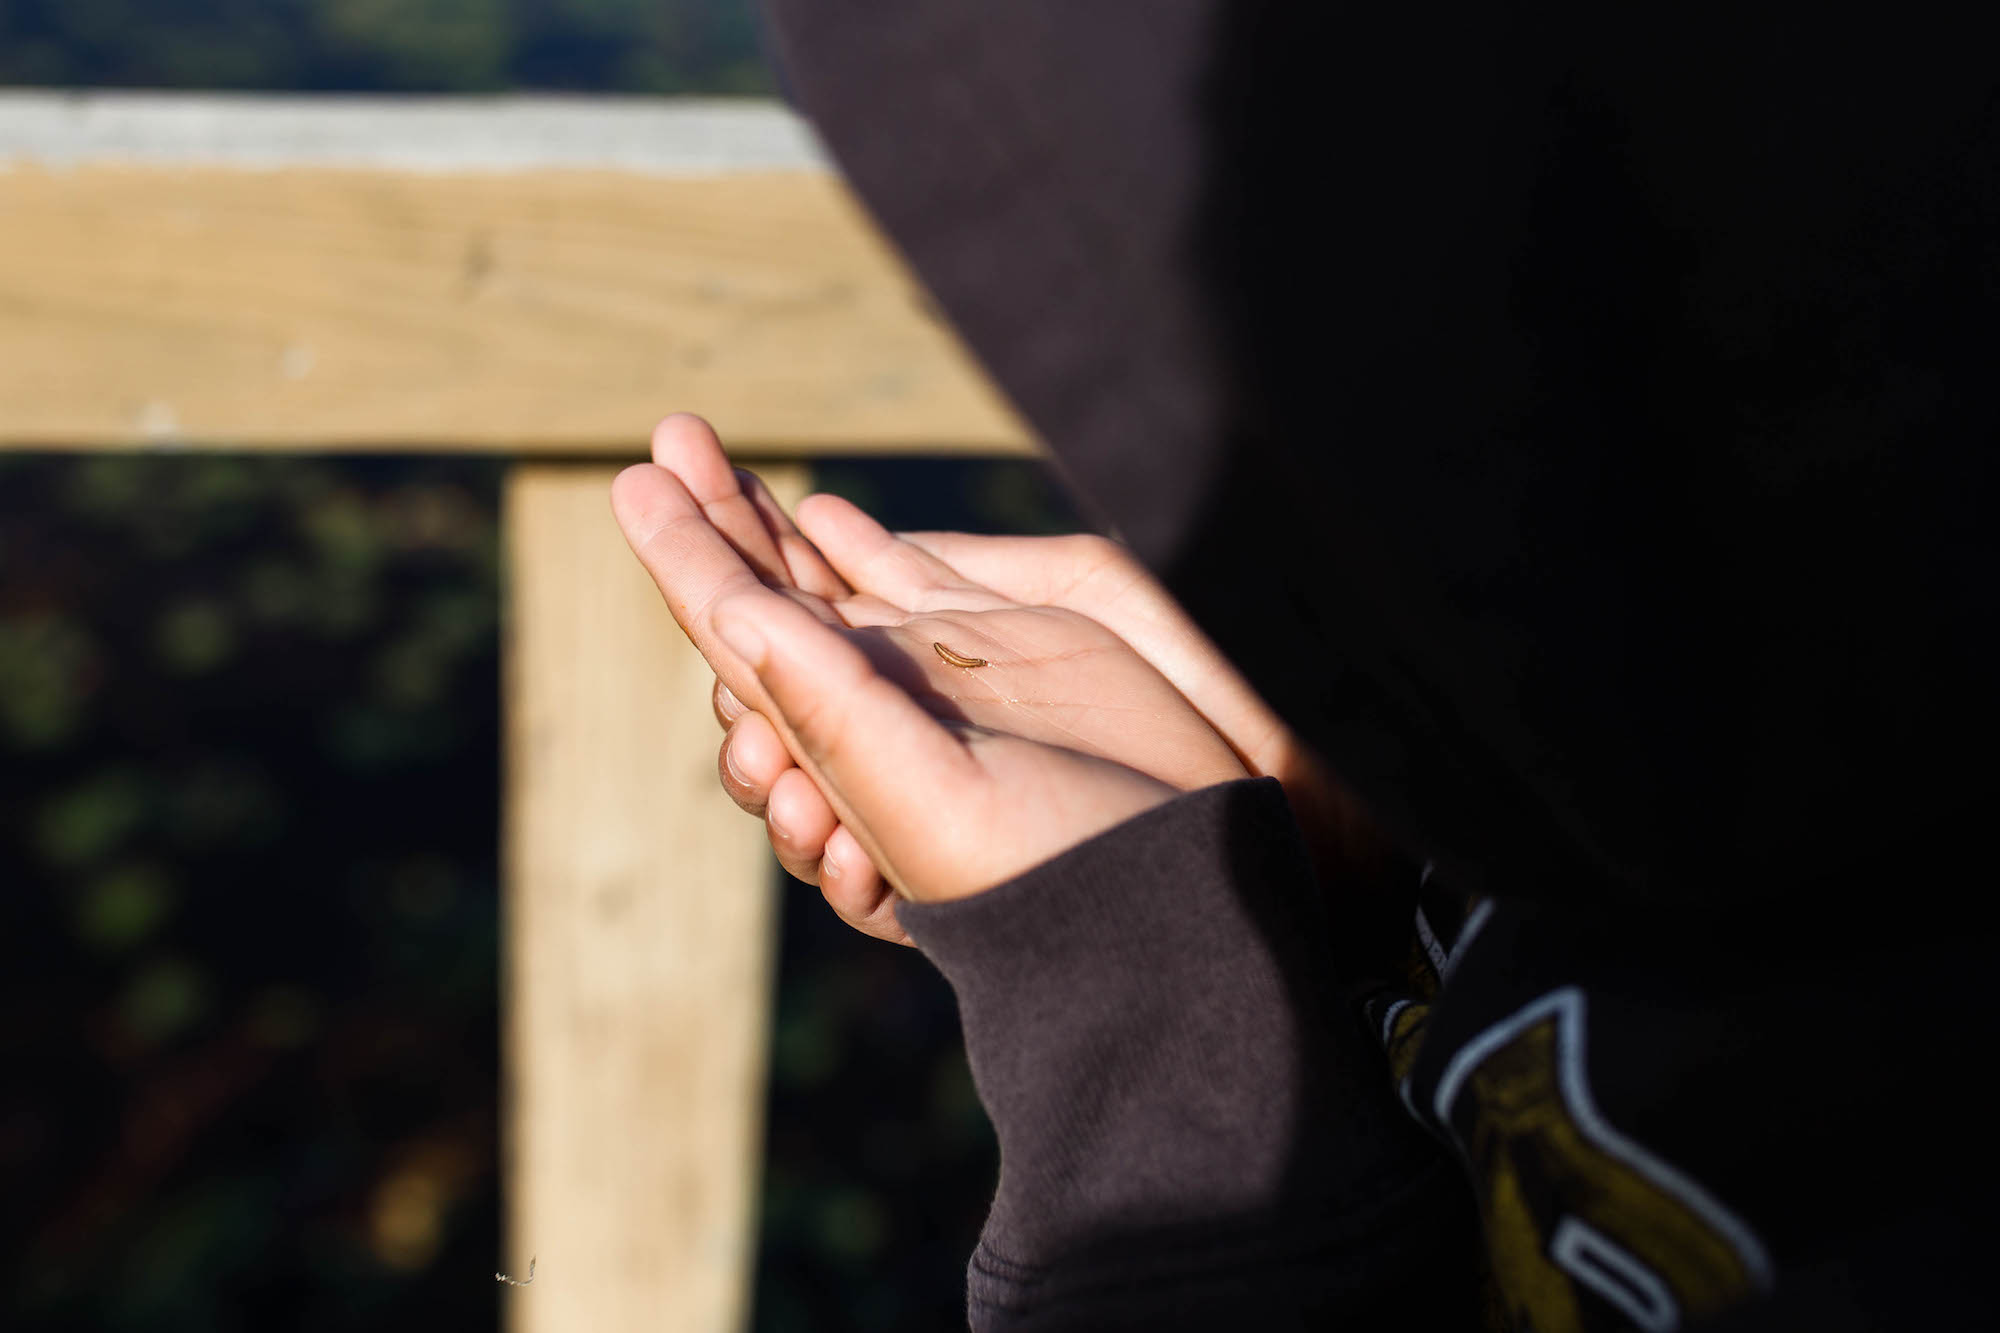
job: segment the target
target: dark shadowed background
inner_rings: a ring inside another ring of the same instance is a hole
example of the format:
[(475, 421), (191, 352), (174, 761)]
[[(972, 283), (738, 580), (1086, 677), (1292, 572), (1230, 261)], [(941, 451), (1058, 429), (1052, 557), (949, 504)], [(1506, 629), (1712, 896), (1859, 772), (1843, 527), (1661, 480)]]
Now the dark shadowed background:
[[(176, 455), (0, 458), (0, 1004), (0, 1327), (187, 1330), (492, 1327), (501, 1301), (498, 1162), (499, 464), (461, 460)], [(848, 933), (807, 888), (786, 882), (754, 1326), (760, 1329), (935, 1329), (962, 1318), (962, 1269), (992, 1185), (993, 1143), (966, 1076), (948, 990), (919, 956)], [(746, 0), (0, 0), (0, 85), (436, 91), (770, 92)], [(880, 461), (820, 464), (817, 479), (897, 525), (1054, 532), (1077, 523), (1048, 474), (1032, 463)]]
[(770, 94), (773, 86), (761, 56), (750, 0), (6, 0), (0, 7), (0, 85), (289, 90), (480, 92), (529, 89), (611, 93)]

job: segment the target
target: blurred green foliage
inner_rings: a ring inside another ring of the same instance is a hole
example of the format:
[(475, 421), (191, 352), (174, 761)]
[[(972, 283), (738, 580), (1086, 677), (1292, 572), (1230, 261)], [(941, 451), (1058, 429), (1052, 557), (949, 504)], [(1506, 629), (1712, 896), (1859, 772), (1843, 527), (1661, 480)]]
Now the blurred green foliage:
[(773, 84), (762, 60), (750, 0), (0, 0), (0, 85), (491, 93), (518, 88), (644, 94), (770, 94)]
[(93, 644), (72, 624), (50, 614), (24, 614), (0, 624), (0, 736), (22, 749), (37, 749), (59, 744), (75, 730), (91, 681), (98, 669)]
[[(490, 1275), (498, 1245), (497, 1112), (498, 465), (159, 455), (52, 459), (0, 455), (0, 1002), (16, 1019), (0, 1032), (0, 1269), (0, 1328), (199, 1330), (372, 1327), (383, 1310), (437, 1327), (495, 1322)], [(400, 1199), (402, 1232), (385, 1231), (385, 1200)]]
[[(164, 456), (0, 459), (0, 941), (0, 1004), (17, 1019), (0, 1032), (0, 1328), (229, 1330), (492, 1326), (501, 1299), (497, 1146), (500, 466), (486, 461)], [(949, 989), (921, 957), (853, 934), (804, 886), (785, 881), (753, 1326), (764, 1333), (940, 1329), (962, 1319), (962, 1269), (991, 1194), (995, 1146), (967, 1074)], [(817, 480), (897, 525), (1035, 532), (1077, 526), (1048, 472), (1019, 462), (825, 462)]]

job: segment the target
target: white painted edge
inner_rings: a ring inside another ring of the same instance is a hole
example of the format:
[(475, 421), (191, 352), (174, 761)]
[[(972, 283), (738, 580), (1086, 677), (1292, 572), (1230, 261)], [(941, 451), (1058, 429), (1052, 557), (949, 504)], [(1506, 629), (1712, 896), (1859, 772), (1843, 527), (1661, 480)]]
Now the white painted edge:
[(26, 163), (59, 170), (87, 165), (196, 166), (265, 170), (287, 167), (363, 168), (426, 173), (497, 173), (548, 168), (615, 171), (656, 176), (695, 176), (773, 170), (826, 170), (827, 158), (808, 124), (780, 103), (758, 99), (587, 97), (581, 96), (420, 97), (0, 90), (0, 172)]

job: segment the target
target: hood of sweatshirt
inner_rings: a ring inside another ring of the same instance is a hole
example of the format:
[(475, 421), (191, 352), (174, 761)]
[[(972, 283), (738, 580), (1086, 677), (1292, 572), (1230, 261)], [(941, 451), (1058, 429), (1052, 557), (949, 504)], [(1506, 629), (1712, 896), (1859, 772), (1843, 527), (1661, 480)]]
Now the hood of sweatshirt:
[(1565, 6), (1329, 6), (1258, 0), (1026, 0), (1005, 4), (769, 0), (785, 80), (867, 206), (1081, 492), (1405, 845), (1465, 889), (1541, 899), (1808, 908), (1796, 891), (1951, 873), (1971, 861), (1992, 726), (1990, 457), (2000, 430), (2000, 117), (1994, 65), (1967, 18), (1908, 15), (1892, 32), (1832, 13)]

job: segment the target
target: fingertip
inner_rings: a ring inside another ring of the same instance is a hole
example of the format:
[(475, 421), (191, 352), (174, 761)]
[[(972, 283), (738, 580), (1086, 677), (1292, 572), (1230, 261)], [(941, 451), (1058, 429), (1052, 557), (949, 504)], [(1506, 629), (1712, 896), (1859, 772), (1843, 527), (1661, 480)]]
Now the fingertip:
[(794, 508), (795, 521), (803, 532), (811, 538), (815, 528), (822, 532), (835, 531), (839, 526), (858, 519), (871, 526), (879, 526), (867, 512), (843, 497), (828, 492), (815, 492), (804, 497)]
[(829, 836), (819, 869), (819, 885), (824, 899), (837, 916), (860, 932), (893, 943), (908, 945), (912, 942), (894, 914), (896, 896), (878, 872), (872, 860), (844, 824), (837, 826)]
[(732, 738), (726, 737), (718, 749), (717, 772), (719, 782), (725, 794), (744, 812), (759, 818), (764, 817), (767, 805), (765, 788), (752, 782), (747, 776), (733, 754)]
[(785, 771), (793, 767), (791, 756), (778, 732), (761, 714), (746, 712), (729, 729), (724, 762), (732, 776), (761, 793), (769, 789)]
[(676, 411), (666, 415), (656, 424), (651, 433), (651, 443), (656, 462), (663, 447), (669, 447), (685, 436), (716, 438), (714, 428), (706, 419), (691, 411)]
[(747, 707), (718, 676), (713, 686), (711, 696), (712, 710), (719, 724), (727, 730), (747, 711)]
[(612, 491), (614, 497), (629, 486), (639, 477), (656, 470), (658, 465), (649, 462), (634, 462), (625, 467), (613, 478)]
[(635, 463), (621, 470), (613, 479), (609, 494), (614, 515), (622, 526), (628, 526), (646, 511), (649, 499), (657, 493), (660, 469), (653, 463)]
[(772, 785), (767, 806), (767, 817), (774, 843), (781, 843), (803, 860), (819, 861), (823, 856), (827, 840), (838, 826), (837, 818), (822, 794), (807, 775), (797, 768), (787, 768)]
[(623, 469), (613, 480), (611, 491), (612, 510), (621, 530), (636, 551), (673, 521), (701, 515), (699, 506), (677, 476), (669, 470), (650, 463), (639, 463)]
[(736, 494), (738, 490), (735, 472), (713, 427), (703, 418), (691, 413), (676, 413), (662, 420), (653, 432), (652, 455), (655, 463), (674, 472), (702, 504), (710, 504)]
[(851, 884), (864, 868), (873, 873), (874, 866), (866, 851), (848, 828), (842, 823), (829, 834), (823, 858), (823, 873), (844, 884)]

